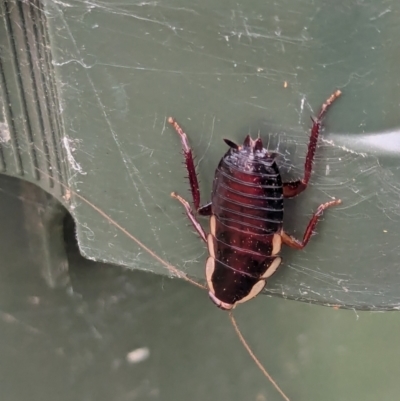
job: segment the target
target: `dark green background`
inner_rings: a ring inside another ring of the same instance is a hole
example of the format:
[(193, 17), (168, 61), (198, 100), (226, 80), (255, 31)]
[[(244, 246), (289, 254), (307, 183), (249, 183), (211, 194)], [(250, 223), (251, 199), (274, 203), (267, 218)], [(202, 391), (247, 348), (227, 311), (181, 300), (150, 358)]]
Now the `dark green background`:
[[(6, 177), (1, 177), (0, 216), (2, 223), (0, 234), (0, 361), (0, 399), (9, 401), (78, 400), (200, 400), (277, 401), (282, 400), (256, 367), (240, 343), (225, 313), (212, 306), (204, 292), (178, 280), (170, 280), (165, 277), (88, 261), (80, 257), (73, 245), (73, 233), (68, 234), (69, 283), (58, 289), (51, 289), (42, 277), (47, 255), (43, 247), (38, 246), (38, 239), (43, 237), (43, 197), (31, 186)], [(243, 333), (259, 358), (293, 401), (395, 400), (400, 390), (398, 377), (400, 348), (398, 337), (400, 322), (398, 313), (344, 311), (271, 297), (261, 296), (236, 310), (235, 315)], [(149, 350), (148, 359), (136, 364), (127, 362), (128, 353), (143, 346)]]

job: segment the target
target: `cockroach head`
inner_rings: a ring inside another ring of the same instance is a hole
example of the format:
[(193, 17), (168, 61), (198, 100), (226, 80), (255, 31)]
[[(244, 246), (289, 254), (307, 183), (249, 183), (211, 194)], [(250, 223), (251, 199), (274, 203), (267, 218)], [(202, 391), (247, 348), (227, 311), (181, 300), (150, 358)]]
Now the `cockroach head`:
[(224, 139), (224, 142), (231, 148), (235, 150), (243, 150), (241, 149), (247, 150), (251, 150), (255, 152), (258, 151), (262, 151), (263, 149), (263, 144), (261, 138), (259, 137), (255, 140), (254, 140), (249, 136), (251, 135), (247, 135), (243, 143), (243, 146), (240, 146), (228, 139)]

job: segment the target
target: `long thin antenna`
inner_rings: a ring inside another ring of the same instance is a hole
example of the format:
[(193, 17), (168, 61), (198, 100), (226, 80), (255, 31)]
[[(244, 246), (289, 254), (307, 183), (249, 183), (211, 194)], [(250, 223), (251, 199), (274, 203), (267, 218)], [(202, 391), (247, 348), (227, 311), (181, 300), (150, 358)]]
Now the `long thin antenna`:
[(175, 274), (179, 277), (183, 279), (200, 288), (205, 289), (203, 285), (191, 279), (185, 274), (163, 259), (134, 236), (127, 230), (119, 224), (99, 208), (95, 205), (86, 199), (82, 196), (75, 192), (74, 191), (74, 195), (89, 205), (101, 215), (109, 222), (119, 229), (127, 236), (143, 249), (155, 259), (163, 265), (171, 272)]
[[(56, 182), (69, 191), (78, 198), (91, 207), (111, 224), (117, 228), (159, 262), (163, 265), (171, 272), (175, 274), (179, 277), (202, 289), (206, 289), (206, 287), (199, 283), (191, 279), (185, 274), (163, 259), (139, 240), (126, 229), (109, 216), (102, 210), (94, 204), (78, 193), (59, 181)], [(229, 313), (229, 317), (237, 335), (245, 348), (253, 360), (264, 375), (281, 395), (285, 401), (290, 401), (290, 400), (281, 389), (279, 386), (267, 371), (255, 355), (242, 334), (231, 311)], [(38, 169), (37, 170), (47, 177), (48, 174)]]
[(251, 357), (258, 367), (275, 388), (281, 395), (285, 401), (290, 401), (290, 400), (272, 377), (267, 371), (255, 355), (245, 339), (242, 334), (240, 330), (232, 313), (233, 312), (229, 312), (229, 317), (234, 328), (240, 340), (247, 351)]
[[(163, 265), (171, 272), (175, 274), (179, 277), (202, 289), (206, 289), (206, 287), (199, 283), (189, 278), (186, 274), (182, 272), (159, 256), (133, 235), (129, 231), (123, 227), (109, 216), (102, 210), (94, 204), (78, 193), (74, 191), (70, 188), (61, 182), (57, 181), (57, 183), (66, 189), (70, 191), (74, 195), (85, 203), (90, 206), (110, 223), (116, 227), (143, 249), (150, 255), (159, 262)], [(44, 175), (48, 175), (46, 173), (38, 169), (37, 170)]]

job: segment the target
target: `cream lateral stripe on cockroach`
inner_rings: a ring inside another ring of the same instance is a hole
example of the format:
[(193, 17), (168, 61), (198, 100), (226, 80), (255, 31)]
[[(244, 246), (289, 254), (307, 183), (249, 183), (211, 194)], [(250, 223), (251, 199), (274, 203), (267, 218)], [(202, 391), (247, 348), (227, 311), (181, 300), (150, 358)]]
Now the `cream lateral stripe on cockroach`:
[[(117, 228), (163, 266), (178, 277), (206, 291), (206, 287), (189, 278), (186, 274), (175, 267), (163, 259), (117, 222), (108, 215), (101, 209), (81, 195), (53, 177), (54, 181), (82, 201), (92, 208), (107, 221), (112, 225)], [(229, 318), (240, 341), (255, 363), (264, 375), (281, 395), (285, 401), (291, 401), (284, 393), (272, 378), (256, 356), (243, 336), (231, 312), (228, 314)], [(40, 169), (36, 169), (43, 175), (49, 177), (49, 175)]]

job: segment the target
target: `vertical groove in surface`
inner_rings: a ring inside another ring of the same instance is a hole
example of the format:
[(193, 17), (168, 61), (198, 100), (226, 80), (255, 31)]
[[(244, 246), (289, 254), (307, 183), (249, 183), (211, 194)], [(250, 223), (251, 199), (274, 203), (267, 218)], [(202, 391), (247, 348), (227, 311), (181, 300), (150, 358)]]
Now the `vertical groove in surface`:
[(2, 76), (3, 74), (1, 62), (1, 56), (0, 59), (0, 119), (0, 173), (6, 173), (6, 164), (4, 154), (3, 146), (3, 142), (7, 136), (7, 133), (9, 138), (9, 128), (7, 124), (5, 115), (6, 111), (6, 106), (2, 103), (4, 103), (3, 89)]
[(51, 45), (46, 18), (41, 0), (34, 0), (27, 2), (16, 0), (0, 0), (1, 19), (0, 34), (2, 29), (6, 34), (0, 42), (0, 83), (1, 95), (3, 100), (4, 118), (10, 132), (10, 140), (6, 143), (0, 142), (0, 170), (11, 175), (22, 176), (35, 181), (49, 191), (57, 190), (54, 195), (63, 195), (67, 172), (64, 163), (62, 143), (63, 127), (60, 115), (60, 109), (55, 76), (52, 62)]
[(54, 153), (53, 154), (57, 168), (57, 179), (61, 182), (65, 182), (66, 172), (64, 163), (62, 163), (62, 157), (61, 124), (59, 115), (60, 111), (55, 80), (55, 75), (52, 66), (52, 62), (51, 53), (47, 50), (51, 48), (47, 28), (45, 16), (40, 0), (35, 0), (30, 5), (30, 16), (32, 21), (37, 21), (34, 25), (35, 38), (37, 45), (37, 59), (40, 60), (40, 69), (43, 85), (43, 90), (46, 109), (51, 132), (50, 138)]
[[(36, 23), (35, 19), (29, 21), (29, 12), (28, 14), (28, 20), (24, 17), (28, 10), (29, 11), (30, 3), (25, 4), (21, 2), (18, 2), (18, 12), (21, 23), (22, 38), (21, 42), (23, 43), (30, 74), (26, 76), (28, 82), (30, 80), (30, 90), (33, 113), (37, 114), (31, 118), (32, 120), (36, 119), (38, 131), (42, 144), (42, 151), (44, 155), (44, 160), (47, 177), (51, 189), (54, 186), (53, 175), (50, 157), (50, 152), (47, 137), (51, 135), (44, 123), (42, 105), (43, 97), (39, 95), (39, 88), (42, 84), (40, 75), (36, 72), (40, 67), (39, 59), (35, 56), (35, 64), (33, 61), (36, 51), (35, 35), (28, 36), (27, 29), (28, 28), (27, 23), (30, 22), (33, 30)], [(39, 164), (37, 163), (36, 169), (39, 170)], [(36, 156), (36, 147), (34, 150)], [(41, 173), (38, 171), (39, 177)], [(30, 100), (24, 100), (27, 102)]]
[[(10, 131), (10, 148), (13, 155), (15, 164), (14, 169), (17, 175), (23, 176), (23, 166), (20, 151), (20, 147), (18, 141), (18, 137), (14, 122), (14, 118), (9, 93), (8, 84), (3, 66), (2, 57), (6, 57), (6, 50), (0, 49), (0, 85), (2, 100), (3, 98), (4, 117), (7, 122), (8, 127)], [(3, 21), (5, 30), (7, 30), (8, 22), (7, 6), (3, 2), (2, 7)], [(2, 158), (3, 172), (8, 172), (11, 166), (8, 166), (6, 162), (4, 151), (2, 153)]]
[[(24, 48), (18, 53), (16, 42), (16, 37), (21, 27), (21, 21), (16, 21), (11, 18), (11, 9), (16, 6), (15, 3), (4, 0), (4, 15), (6, 28), (8, 36), (9, 48), (11, 52), (11, 59), (14, 71), (14, 78), (16, 82), (19, 97), (19, 101), (21, 108), (24, 132), (15, 131), (15, 137), (25, 135), (25, 141), (28, 145), (29, 153), (31, 164), (31, 173), (36, 180), (40, 179), (38, 162), (31, 128), (31, 122), (28, 115), (27, 106), (22, 78), (19, 53), (24, 52)], [(21, 141), (17, 138), (15, 152), (21, 153)], [(25, 175), (27, 173), (23, 165), (22, 166), (21, 175)], [(6, 77), (6, 80), (12, 79), (12, 77)], [(17, 16), (14, 12), (13, 17)], [(11, 109), (13, 106), (11, 103), (10, 105)], [(20, 158), (22, 159), (22, 155), (20, 154)]]

